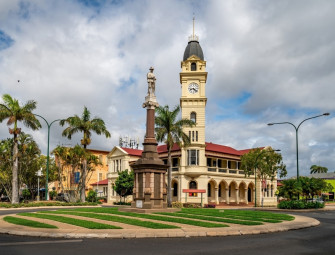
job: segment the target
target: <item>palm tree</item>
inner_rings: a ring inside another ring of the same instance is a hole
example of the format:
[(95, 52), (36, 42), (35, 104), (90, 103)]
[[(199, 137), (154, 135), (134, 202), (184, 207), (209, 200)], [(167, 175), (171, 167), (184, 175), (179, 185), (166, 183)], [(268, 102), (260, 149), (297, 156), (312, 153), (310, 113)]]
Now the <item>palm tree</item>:
[[(84, 110), (81, 118), (77, 115), (72, 116), (67, 118), (60, 121), (60, 125), (63, 126), (66, 122), (69, 126), (63, 131), (62, 135), (71, 140), (72, 135), (78, 132), (83, 132), (83, 139), (81, 139), (81, 143), (85, 151), (87, 147), (91, 142), (91, 137), (92, 131), (99, 135), (103, 134), (107, 139), (111, 136), (106, 128), (105, 123), (102, 119), (96, 117), (93, 119), (90, 118), (91, 116), (90, 112), (85, 105)], [(87, 161), (88, 160), (84, 159), (83, 166), (82, 178), (81, 197), (81, 201), (85, 203), (85, 188), (86, 184), (87, 166)]]
[(18, 122), (22, 122), (27, 127), (36, 130), (40, 128), (41, 124), (32, 112), (36, 107), (37, 103), (31, 99), (27, 103), (22, 106), (20, 105), (18, 100), (13, 98), (9, 94), (5, 94), (2, 98), (4, 103), (0, 105), (0, 122), (8, 118), (7, 125), (9, 126), (14, 125), (13, 129), (9, 128), (9, 133), (14, 136), (13, 154), (12, 193), (12, 204), (16, 204), (19, 203), (19, 196), (18, 173), (18, 142), (17, 137), (21, 132), (21, 128), (18, 128)]
[(184, 119), (176, 120), (177, 117), (180, 111), (180, 107), (178, 104), (171, 112), (167, 104), (166, 106), (159, 106), (156, 110), (157, 115), (155, 119), (156, 129), (155, 127), (156, 134), (156, 138), (158, 142), (163, 142), (167, 145), (168, 155), (168, 165), (169, 163), (167, 186), (167, 203), (170, 208), (172, 204), (171, 191), (172, 166), (171, 157), (171, 149), (176, 142), (180, 147), (182, 142), (184, 146), (190, 145), (190, 138), (183, 130), (184, 127), (191, 127), (195, 125), (194, 121), (188, 119)]
[(312, 165), (310, 168), (310, 174), (319, 173), (326, 173), (328, 172), (328, 168), (316, 165)]

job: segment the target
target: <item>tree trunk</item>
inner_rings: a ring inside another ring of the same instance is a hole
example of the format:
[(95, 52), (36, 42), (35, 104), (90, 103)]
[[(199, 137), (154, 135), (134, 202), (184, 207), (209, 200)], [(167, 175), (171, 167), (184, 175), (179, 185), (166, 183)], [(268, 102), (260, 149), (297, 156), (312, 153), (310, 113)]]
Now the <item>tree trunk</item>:
[(171, 188), (172, 175), (172, 171), (171, 148), (168, 148), (168, 162), (169, 166), (168, 170), (167, 187), (167, 205), (168, 207), (172, 207), (172, 203)]
[(82, 179), (82, 183), (81, 192), (80, 199), (81, 197), (81, 202), (85, 202), (85, 198), (86, 196), (85, 192), (86, 184), (86, 174), (87, 166), (87, 162), (86, 157), (83, 162), (83, 166)]
[(19, 202), (19, 197), (18, 172), (18, 147), (17, 134), (14, 133), (14, 141), (13, 156), (14, 154), (13, 163), (12, 182), (12, 204), (18, 204)]

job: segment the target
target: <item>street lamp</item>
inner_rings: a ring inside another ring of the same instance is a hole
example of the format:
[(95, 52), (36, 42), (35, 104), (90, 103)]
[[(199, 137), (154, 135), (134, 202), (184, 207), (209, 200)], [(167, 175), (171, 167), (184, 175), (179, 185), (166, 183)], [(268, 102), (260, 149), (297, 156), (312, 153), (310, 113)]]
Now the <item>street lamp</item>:
[(274, 150), (270, 149), (272, 150), (266, 149), (270, 147), (266, 147), (259, 153), (261, 154), (258, 154), (255, 160), (254, 170), (255, 180), (255, 192), (254, 207), (257, 207), (257, 187), (256, 178), (257, 162), (260, 156), (264, 154), (264, 153), (268, 151), (273, 152), (278, 152), (282, 150), (278, 149)]
[(308, 118), (299, 123), (300, 124), (296, 127), (293, 123), (289, 122), (270, 123), (266, 124), (269, 126), (270, 126), (278, 124), (288, 124), (292, 125), (295, 129), (296, 133), (296, 158), (297, 164), (296, 162), (297, 172), (297, 179), (299, 182), (299, 170), (298, 153), (298, 131), (301, 124), (308, 120), (324, 116), (328, 116), (331, 114), (329, 113), (325, 113), (323, 114)]
[(36, 114), (34, 114), (34, 115), (39, 117), (43, 119), (46, 123), (48, 127), (48, 134), (47, 151), (47, 157), (46, 174), (46, 178), (45, 191), (46, 189), (45, 199), (48, 200), (48, 180), (49, 164), (49, 151), (50, 135), (50, 129), (52, 124), (57, 121), (60, 121), (60, 119), (57, 119), (53, 121), (49, 124), (49, 123), (45, 118), (40, 115)]
[(37, 201), (40, 201), (40, 194), (39, 181), (40, 177), (43, 176), (42, 172), (42, 168), (36, 172), (36, 174), (38, 178), (38, 190)]

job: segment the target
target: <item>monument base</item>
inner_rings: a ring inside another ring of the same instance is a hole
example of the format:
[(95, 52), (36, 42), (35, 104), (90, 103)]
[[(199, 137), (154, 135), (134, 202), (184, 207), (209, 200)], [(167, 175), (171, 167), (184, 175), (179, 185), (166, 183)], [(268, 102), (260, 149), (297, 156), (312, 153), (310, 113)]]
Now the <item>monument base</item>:
[(165, 212), (172, 213), (177, 212), (182, 210), (179, 208), (165, 208), (149, 209), (137, 208), (123, 207), (119, 207), (118, 211), (125, 212), (144, 213), (148, 213), (148, 214), (152, 213)]

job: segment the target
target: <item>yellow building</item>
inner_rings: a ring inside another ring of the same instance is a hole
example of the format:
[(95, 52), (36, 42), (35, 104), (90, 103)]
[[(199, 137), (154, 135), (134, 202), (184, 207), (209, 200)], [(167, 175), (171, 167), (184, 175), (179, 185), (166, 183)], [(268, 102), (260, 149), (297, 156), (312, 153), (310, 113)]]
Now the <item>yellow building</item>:
[[(204, 55), (197, 36), (192, 35), (189, 39), (181, 64), (180, 80), (181, 86), (181, 93), (180, 102), (182, 118), (192, 119), (196, 124), (193, 128), (185, 128), (184, 132), (189, 135), (191, 142), (191, 146), (180, 148), (176, 144), (172, 151), (172, 189), (173, 201), (192, 203), (235, 204), (245, 204), (254, 203), (256, 192), (257, 203), (259, 206), (262, 200), (265, 206), (274, 205), (276, 204), (275, 192), (277, 188), (277, 179), (261, 184), (260, 180), (256, 180), (256, 191), (255, 188), (255, 176), (245, 177), (244, 171), (240, 167), (240, 162), (241, 156), (250, 150), (237, 150), (233, 148), (222, 145), (206, 142), (205, 134), (206, 102), (207, 104), (206, 89), (207, 76), (206, 65)], [(108, 188), (109, 192), (108, 197), (109, 202), (115, 201), (115, 194), (112, 190), (113, 183), (117, 177), (117, 169), (121, 170), (130, 169), (132, 162), (136, 161), (141, 155), (141, 151), (117, 147), (115, 147), (109, 155), (109, 175)], [(167, 162), (167, 150), (165, 145), (160, 145), (158, 148), (159, 157)], [(265, 190), (264, 197), (262, 197), (261, 188)], [(202, 190), (206, 192), (202, 196), (198, 193)], [(191, 192), (190, 190), (198, 190), (199, 192)]]
[[(107, 151), (91, 149), (87, 149), (88, 152), (95, 156), (99, 158), (101, 165), (94, 166), (88, 173), (86, 180), (86, 195), (89, 190), (93, 188), (92, 184), (104, 180), (108, 178), (108, 157), (109, 152)], [(55, 187), (57, 192), (58, 193), (62, 192), (67, 193), (74, 193), (75, 190), (77, 190), (78, 184), (80, 177), (80, 170), (77, 168), (73, 169), (69, 166), (65, 165), (62, 171), (62, 185), (57, 181), (53, 183), (51, 187)], [(107, 187), (105, 191), (105, 194), (107, 194)], [(99, 194), (102, 196), (104, 194)]]

